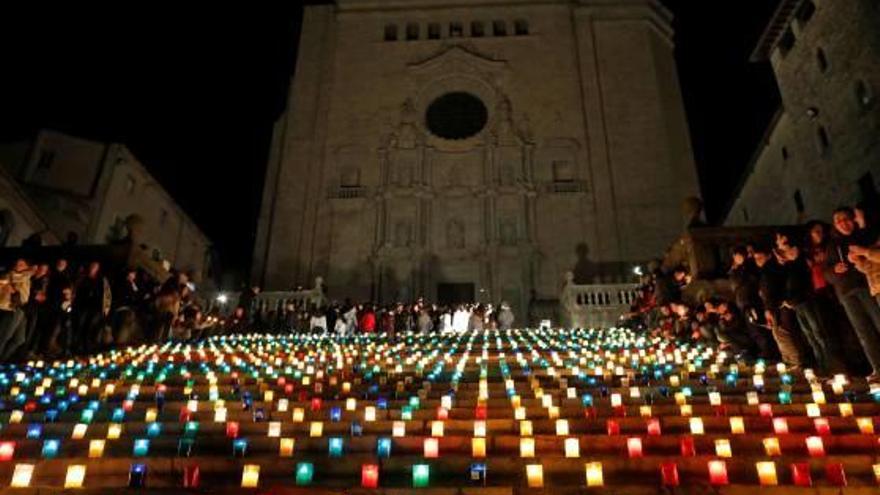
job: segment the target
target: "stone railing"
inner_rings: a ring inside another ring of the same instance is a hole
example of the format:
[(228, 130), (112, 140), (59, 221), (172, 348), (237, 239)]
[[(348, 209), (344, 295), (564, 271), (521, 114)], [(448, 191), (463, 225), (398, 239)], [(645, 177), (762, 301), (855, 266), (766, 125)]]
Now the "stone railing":
[[(255, 314), (266, 316), (272, 313), (277, 313), (289, 307), (319, 307), (327, 302), (325, 297), (320, 278), (317, 278), (315, 288), (296, 291), (268, 291), (259, 293), (255, 298), (253, 310)], [(208, 302), (208, 311), (218, 311), (222, 314), (230, 314), (239, 304), (240, 292), (222, 292), (213, 295)]]
[(567, 326), (582, 328), (607, 328), (618, 325), (621, 316), (629, 311), (631, 306), (637, 299), (637, 284), (632, 283), (618, 284), (576, 284), (569, 280), (562, 289), (560, 304), (563, 315), (567, 320), (563, 322)]

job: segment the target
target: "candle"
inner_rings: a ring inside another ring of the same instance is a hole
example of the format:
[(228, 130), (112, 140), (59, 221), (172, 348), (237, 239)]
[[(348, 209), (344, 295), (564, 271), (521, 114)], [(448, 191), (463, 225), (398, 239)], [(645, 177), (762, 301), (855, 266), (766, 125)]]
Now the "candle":
[(788, 424), (786, 418), (773, 418), (773, 429), (776, 434), (787, 434), (789, 430), (788, 429)]
[(145, 457), (148, 453), (150, 440), (145, 438), (135, 439), (133, 446), (133, 457)]
[(319, 421), (313, 421), (310, 425), (310, 437), (316, 438), (318, 437), (322, 437), (323, 433), (323, 423)]
[(729, 419), (731, 432), (733, 434), (745, 434), (745, 428), (744, 421), (742, 417), (732, 417)]
[(292, 457), (294, 452), (295, 442), (295, 438), (281, 438), (279, 444), (279, 457)]
[(873, 435), (874, 431), (873, 418), (869, 417), (861, 417), (856, 419), (857, 426), (862, 434)]
[(763, 403), (759, 405), (759, 412), (761, 417), (771, 417), (773, 416), (773, 412), (772, 405), (768, 403)]
[(256, 488), (259, 482), (259, 478), (260, 466), (255, 464), (247, 464), (243, 466), (241, 485), (242, 488)]
[(517, 420), (525, 420), (526, 418), (526, 411), (525, 407), (516, 406), (514, 412), (514, 419)]
[(226, 422), (226, 436), (233, 439), (238, 437), (240, 429), (239, 422)]
[(479, 420), (474, 422), (474, 434), (473, 432), (474, 437), (486, 437), (486, 422), (483, 420)]
[(652, 418), (647, 421), (646, 427), (648, 435), (653, 436), (661, 436), (661, 424), (658, 418)]
[(709, 460), (708, 465), (709, 475), (711, 484), (717, 486), (728, 484), (728, 478), (725, 461), (719, 460)]
[(34, 469), (34, 464), (16, 464), (10, 484), (10, 487), (17, 488), (25, 488), (29, 487)]
[(375, 464), (363, 464), (361, 472), (361, 486), (364, 488), (377, 488), (379, 479), (379, 466)]
[(102, 457), (104, 450), (105, 445), (105, 441), (100, 439), (90, 440), (89, 446), (88, 457), (91, 458), (98, 458)]
[(215, 409), (214, 414), (214, 421), (218, 423), (221, 423), (226, 422), (227, 414), (227, 409), (223, 407)]
[(774, 437), (770, 437), (763, 439), (763, 443), (766, 455), (769, 456), (780, 456), (781, 454), (780, 444), (778, 438)]
[(303, 408), (294, 408), (293, 412), (292, 413), (292, 421), (295, 422), (303, 422), (304, 420), (305, 412)]
[(343, 439), (340, 437), (331, 437), (328, 442), (328, 455), (331, 457), (341, 457), (343, 453)]
[(423, 456), (426, 458), (435, 458), (439, 457), (439, 447), (438, 438), (425, 438), (423, 445)]
[(629, 458), (638, 458), (642, 457), (642, 443), (641, 438), (636, 437), (632, 437), (627, 439), (627, 450)]
[(620, 435), (620, 426), (617, 420), (608, 419), (606, 423), (607, 434), (610, 436), (615, 435)]
[(817, 436), (811, 436), (806, 438), (805, 442), (806, 442), (807, 449), (811, 457), (821, 457), (825, 455), (824, 445), (821, 437)]
[(691, 434), (696, 435), (704, 435), (704, 428), (703, 424), (702, 419), (698, 417), (693, 417), (695, 418), (690, 418), (689, 422)]
[(807, 416), (811, 418), (816, 418), (821, 416), (821, 410), (818, 404), (806, 404), (806, 408)]
[(530, 464), (526, 466), (527, 483), (529, 488), (543, 488), (543, 466), (540, 464)]
[(872, 468), (874, 475), (875, 482), (880, 485), (880, 464), (874, 464), (873, 463)]
[(432, 421), (431, 426), (431, 435), (434, 437), (444, 437), (444, 425), (443, 421)]
[(795, 486), (806, 487), (812, 486), (810, 467), (808, 463), (793, 463), (791, 466), (792, 478)]
[(530, 458), (534, 457), (535, 453), (534, 446), (534, 438), (520, 438), (520, 458)]
[(716, 439), (715, 444), (716, 456), (724, 458), (728, 458), (732, 457), (732, 452), (729, 440), (727, 439)]
[(5, 441), (0, 443), (0, 461), (10, 461), (13, 457), (16, 446), (16, 443), (13, 441)]
[(472, 457), (477, 458), (484, 458), (486, 455), (486, 439), (481, 437), (479, 438), (472, 438)]
[(520, 436), (532, 436), (532, 422), (528, 420), (520, 421)]
[(84, 438), (85, 434), (86, 434), (88, 425), (80, 423), (76, 424), (72, 432), (71, 439), (80, 439)]
[(774, 486), (778, 484), (776, 466), (774, 462), (770, 461), (763, 461), (759, 462), (756, 462), (756, 468), (761, 486)]
[[(57, 456), (60, 445), (60, 441), (56, 439), (48, 439), (43, 442), (41, 454), (43, 458), (50, 459), (54, 458)], [(2, 451), (2, 444), (0, 444), (0, 451)]]
[(695, 448), (694, 441), (693, 437), (689, 436), (683, 436), (680, 440), (680, 448), (682, 457), (691, 457), (695, 456)]
[(603, 476), (602, 462), (590, 462), (585, 465), (587, 487), (600, 487), (604, 485)]
[(841, 417), (851, 417), (853, 414), (853, 408), (851, 403), (846, 402), (846, 403), (838, 403), (839, 413)]
[(76, 464), (74, 465), (69, 465), (66, 472), (64, 488), (81, 488), (83, 485), (86, 472), (86, 466), (81, 464)]
[(830, 424), (827, 418), (814, 418), (814, 427), (818, 435), (827, 435), (831, 434), (831, 429)]
[(392, 428), (392, 437), (404, 437), (405, 435), (406, 423), (402, 421), (394, 421)]
[(579, 440), (576, 438), (566, 438), (564, 442), (564, 450), (566, 458), (576, 458), (580, 457), (579, 446)]
[(556, 435), (559, 436), (565, 436), (569, 435), (569, 425), (567, 420), (563, 419), (559, 419), (555, 421)]
[(368, 406), (365, 408), (364, 417), (364, 421), (367, 422), (372, 422), (376, 420), (376, 407), (374, 406)]
[(828, 463), (825, 468), (826, 474), (826, 478), (831, 485), (836, 486), (843, 487), (847, 486), (847, 480), (843, 464), (834, 462), (836, 463)]
[(314, 465), (309, 462), (299, 462), (296, 466), (295, 476), (296, 480), (296, 485), (301, 486), (306, 486), (311, 484), (313, 479), (314, 473)]
[(141, 488), (145, 486), (146, 480), (147, 468), (146, 464), (140, 463), (135, 463), (130, 466), (128, 486), (130, 488)]
[(660, 466), (662, 485), (665, 486), (679, 486), (679, 477), (676, 463), (672, 462), (663, 462)]
[(652, 407), (649, 405), (644, 405), (639, 407), (640, 416), (644, 418), (650, 418), (652, 415)]
[(413, 488), (424, 488), (429, 485), (430, 471), (430, 466), (427, 464), (416, 464), (412, 466), (413, 484)]

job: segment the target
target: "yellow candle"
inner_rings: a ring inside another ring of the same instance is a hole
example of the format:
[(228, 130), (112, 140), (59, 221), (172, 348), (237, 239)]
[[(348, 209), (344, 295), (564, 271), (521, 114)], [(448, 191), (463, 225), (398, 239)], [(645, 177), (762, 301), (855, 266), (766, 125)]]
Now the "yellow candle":
[(531, 464), (526, 466), (526, 470), (528, 483), (528, 488), (543, 488), (543, 469), (542, 465), (538, 464)]
[(691, 433), (695, 435), (700, 435), (704, 434), (704, 428), (702, 420), (700, 417), (692, 417), (689, 421)]
[(811, 418), (821, 417), (821, 411), (819, 405), (814, 403), (806, 404), (806, 408), (807, 416)]
[(728, 458), (732, 457), (732, 452), (729, 440), (727, 439), (716, 439), (715, 442), (716, 455), (719, 457)]
[(64, 488), (82, 488), (86, 472), (86, 466), (81, 464), (77, 464), (68, 466), (65, 479)]
[(295, 422), (303, 422), (304, 420), (304, 409), (302, 408), (296, 408), (293, 410), (292, 417), (292, 421)]
[(520, 458), (531, 458), (535, 456), (534, 442), (534, 438), (520, 438)]
[(520, 421), (520, 436), (527, 437), (532, 435), (532, 422), (528, 420)]
[(558, 419), (555, 424), (556, 432), (556, 436), (567, 436), (569, 433), (569, 425), (567, 420), (563, 419)]
[(243, 488), (256, 488), (259, 482), (259, 478), (260, 466), (253, 464), (247, 464), (243, 466), (241, 486)]
[(109, 424), (106, 438), (112, 440), (120, 438), (122, 430), (122, 425), (117, 423)]
[(482, 420), (478, 420), (474, 422), (474, 430), (473, 437), (486, 437), (486, 422)]
[(744, 421), (742, 417), (731, 417), (730, 422), (731, 434), (744, 434), (745, 430)]
[(86, 424), (76, 424), (73, 430), (71, 437), (73, 439), (83, 439), (87, 431), (88, 425)]
[(346, 400), (345, 409), (348, 411), (355, 411), (357, 407), (356, 404), (356, 399), (354, 398), (349, 398)]
[(319, 421), (313, 421), (310, 425), (310, 436), (314, 438), (322, 436), (323, 432), (323, 423)]
[(839, 403), (838, 408), (839, 406), (839, 412), (841, 417), (851, 417), (853, 414), (853, 408), (851, 403)]
[(874, 430), (873, 419), (870, 417), (861, 417), (856, 419), (857, 424), (860, 431), (863, 434), (871, 435), (874, 434)]
[(586, 475), (586, 483), (588, 487), (600, 487), (604, 485), (603, 476), (602, 462), (590, 462), (585, 465)]
[(88, 458), (98, 458), (102, 457), (104, 450), (105, 444), (105, 440), (101, 439), (90, 440)]
[(565, 458), (576, 458), (580, 457), (579, 448), (579, 440), (576, 438), (566, 438), (564, 444)]
[(683, 404), (679, 406), (680, 408), (680, 415), (683, 417), (688, 417), (692, 415), (693, 414), (692, 405), (687, 404)]
[(526, 418), (526, 409), (523, 407), (516, 407), (515, 410), (514, 415), (514, 419), (517, 420), (525, 420)]
[(225, 423), (227, 419), (227, 411), (226, 407), (216, 408), (214, 414), (214, 421), (218, 423)]
[(295, 440), (294, 438), (281, 438), (279, 445), (279, 457), (292, 457), (294, 452)]
[(364, 418), (365, 422), (372, 422), (376, 420), (376, 408), (373, 406), (366, 406), (364, 414)]
[(431, 428), (431, 433), (433, 437), (444, 437), (444, 425), (443, 421), (437, 421), (432, 421)]
[(156, 421), (157, 415), (157, 409), (153, 408), (148, 408), (145, 413), (145, 417), (144, 421), (148, 423), (151, 423)]
[(275, 438), (280, 437), (281, 429), (281, 421), (274, 421), (269, 423), (268, 427), (267, 436), (271, 438)]
[(472, 457), (477, 458), (484, 458), (486, 455), (486, 438), (472, 438)]
[(765, 450), (766, 455), (771, 456), (777, 456), (781, 455), (781, 451), (779, 442), (778, 438), (774, 437), (769, 437), (762, 440)]
[(34, 469), (34, 464), (16, 464), (10, 486), (14, 488), (24, 488), (29, 487)]
[(756, 467), (761, 486), (774, 486), (778, 484), (778, 482), (775, 463), (771, 461), (764, 461), (760, 462), (756, 462)]

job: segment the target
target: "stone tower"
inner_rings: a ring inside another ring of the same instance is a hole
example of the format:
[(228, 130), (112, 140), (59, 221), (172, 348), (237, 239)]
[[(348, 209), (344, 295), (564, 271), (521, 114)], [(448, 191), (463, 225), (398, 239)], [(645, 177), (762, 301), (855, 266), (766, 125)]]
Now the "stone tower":
[(880, 106), (877, 101), (880, 85), (880, 4), (877, 0), (782, 0), (753, 53), (753, 61), (770, 60), (782, 98), (782, 107), (771, 123), (729, 211), (726, 225), (780, 225), (800, 222), (813, 218), (829, 220), (834, 207), (863, 201), (879, 205), (877, 189), (880, 184)]
[(509, 301), (515, 308), (524, 308), (530, 297), (557, 297), (564, 272), (574, 270), (582, 282), (612, 281), (626, 266), (660, 255), (682, 230), (681, 200), (699, 193), (674, 60), (669, 13), (654, 0), (337, 0), (335, 5), (306, 7), (297, 64), (288, 99), (288, 110), (276, 123), (254, 256), (254, 281), (279, 290), (323, 274), (332, 297), (394, 301), (422, 296), (444, 300)]

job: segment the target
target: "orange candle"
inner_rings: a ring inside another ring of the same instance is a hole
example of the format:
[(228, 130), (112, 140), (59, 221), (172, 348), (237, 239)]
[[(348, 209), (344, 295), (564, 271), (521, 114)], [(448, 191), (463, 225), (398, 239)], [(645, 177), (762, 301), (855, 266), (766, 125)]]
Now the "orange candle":
[(642, 457), (642, 443), (641, 438), (636, 437), (632, 437), (627, 439), (627, 446), (628, 454), (630, 458), (638, 458)]
[(807, 449), (811, 457), (821, 457), (825, 455), (824, 445), (821, 437), (817, 436), (811, 436), (806, 438), (806, 443)]
[(728, 484), (728, 478), (725, 461), (719, 460), (712, 460), (708, 462), (708, 466), (710, 479), (710, 483), (715, 486), (726, 485)]

